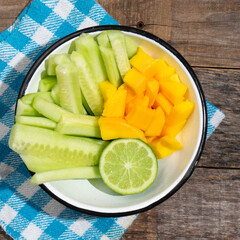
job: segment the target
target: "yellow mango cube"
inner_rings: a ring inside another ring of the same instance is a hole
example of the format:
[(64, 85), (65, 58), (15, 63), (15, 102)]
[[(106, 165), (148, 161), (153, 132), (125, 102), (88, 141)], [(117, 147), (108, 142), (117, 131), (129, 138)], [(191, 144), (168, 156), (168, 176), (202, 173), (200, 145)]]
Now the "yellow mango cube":
[(170, 112), (173, 106), (171, 102), (160, 92), (159, 94), (158, 92), (158, 94), (153, 105), (154, 108), (156, 108), (160, 106), (161, 106), (166, 116), (167, 115), (170, 113)]
[(103, 81), (99, 84), (100, 88), (104, 101), (105, 102), (114, 95), (117, 90), (117, 89), (113, 84), (106, 80), (104, 81)]
[(184, 99), (184, 95), (186, 94), (187, 88), (185, 85), (179, 82), (170, 80), (168, 81), (161, 81), (160, 84), (160, 88), (162, 93), (171, 103), (175, 105), (183, 101)]
[(169, 136), (176, 137), (178, 133), (182, 130), (185, 125), (187, 120), (184, 120), (180, 122), (172, 125), (165, 124), (162, 130), (161, 136)]
[(148, 96), (149, 100), (149, 107), (152, 107), (153, 103), (154, 103), (156, 98), (159, 91), (159, 84), (158, 80), (157, 80), (154, 78), (150, 79), (152, 80), (147, 81), (147, 83), (145, 95)]
[(162, 159), (168, 156), (178, 150), (180, 150), (182, 149), (182, 145), (176, 140), (176, 138), (169, 136), (163, 136), (165, 137), (160, 137), (155, 139), (151, 142), (149, 144), (152, 149), (157, 157), (157, 158)]
[(172, 75), (169, 77), (169, 80), (180, 82), (180, 78), (178, 73), (176, 73)]
[(126, 99), (127, 95), (127, 91), (125, 87), (121, 85), (114, 94), (110, 97), (108, 99), (104, 104), (104, 107), (102, 115), (106, 117), (123, 117), (125, 112)]
[(178, 104), (173, 107), (170, 113), (167, 117), (166, 120), (166, 124), (170, 126), (177, 125), (175, 124), (179, 124), (183, 121), (188, 119), (192, 113), (194, 109), (195, 105), (194, 102), (189, 101), (189, 99)]
[(148, 127), (145, 132), (145, 136), (160, 136), (164, 125), (165, 123), (165, 115), (161, 107), (158, 107), (155, 111), (154, 109), (155, 115), (152, 121)]
[(135, 138), (143, 140), (145, 143), (146, 141), (146, 139), (144, 135), (143, 131), (132, 126), (128, 124), (126, 120), (121, 118), (120, 118), (100, 117), (98, 121), (101, 133), (101, 136), (103, 140), (110, 140), (120, 138)]
[(158, 59), (154, 60), (151, 64), (147, 66), (145, 70), (144, 69), (143, 73), (147, 78), (151, 78), (155, 76), (159, 73), (164, 71), (168, 66), (164, 59)]
[(129, 124), (144, 131), (146, 130), (152, 121), (154, 117), (154, 110), (141, 106), (135, 106), (127, 115), (125, 118)]
[(146, 77), (144, 75), (134, 68), (133, 68), (127, 72), (123, 79), (123, 80), (127, 85), (129, 87), (138, 95), (142, 95), (146, 88)]
[(175, 68), (171, 66), (168, 66), (162, 69), (159, 69), (159, 71), (157, 75), (154, 77), (157, 78), (160, 82), (168, 79), (171, 75), (175, 74), (176, 70)]
[(135, 68), (139, 71), (143, 73), (148, 67), (152, 63), (153, 63), (155, 59), (150, 56), (145, 52), (143, 50), (141, 47), (139, 47), (135, 56), (130, 59), (130, 62), (131, 66)]
[(138, 96), (134, 96), (136, 97), (134, 98), (128, 103), (126, 103), (126, 107), (125, 111), (127, 115), (134, 107), (135, 109), (135, 106), (140, 106), (145, 107), (147, 108), (149, 104), (149, 100), (148, 96), (143, 96), (145, 95), (140, 96), (136, 95)]

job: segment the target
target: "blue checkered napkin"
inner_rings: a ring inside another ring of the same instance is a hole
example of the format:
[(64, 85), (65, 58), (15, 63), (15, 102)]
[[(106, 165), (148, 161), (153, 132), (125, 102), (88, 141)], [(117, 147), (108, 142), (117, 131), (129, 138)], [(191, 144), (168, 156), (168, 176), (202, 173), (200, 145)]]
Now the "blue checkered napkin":
[[(92, 0), (34, 0), (30, 5), (26, 7), (13, 26), (0, 34), (0, 180), (0, 223), (4, 230), (15, 239), (27, 239), (31, 240), (38, 239), (119, 239), (125, 231), (135, 219), (136, 215), (118, 218), (101, 218), (82, 214), (66, 207), (53, 199), (39, 187), (29, 184), (30, 175), (24, 164), (17, 154), (8, 148), (8, 143), (9, 133), (14, 121), (14, 106), (20, 86), (26, 74), (30, 67), (42, 52), (50, 45), (57, 40), (70, 33), (80, 29), (94, 25), (117, 24), (99, 5)], [(209, 116), (208, 123), (208, 137), (212, 133), (224, 117), (223, 113), (208, 102), (207, 104)]]

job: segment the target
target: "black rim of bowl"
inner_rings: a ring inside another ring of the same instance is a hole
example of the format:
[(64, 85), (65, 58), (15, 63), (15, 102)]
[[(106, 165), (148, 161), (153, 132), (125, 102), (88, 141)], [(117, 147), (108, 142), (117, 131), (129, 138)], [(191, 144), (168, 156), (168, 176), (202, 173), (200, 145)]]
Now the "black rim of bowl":
[[(178, 58), (185, 67), (193, 79), (198, 90), (200, 97), (202, 106), (203, 122), (203, 129), (201, 139), (198, 150), (196, 154), (192, 163), (188, 169), (186, 173), (179, 183), (166, 195), (160, 199), (149, 205), (139, 209), (131, 211), (121, 212), (99, 212), (85, 209), (77, 207), (65, 201), (54, 194), (44, 185), (40, 185), (43, 190), (44, 190), (51, 196), (66, 206), (71, 208), (82, 213), (88, 214), (96, 216), (107, 217), (115, 217), (126, 216), (143, 212), (148, 210), (158, 205), (163, 202), (179, 190), (192, 174), (199, 160), (204, 147), (207, 131), (207, 111), (205, 97), (199, 81), (196, 75), (191, 67), (181, 54), (171, 46), (163, 40), (156, 36), (152, 34), (142, 30), (131, 27), (118, 25), (104, 25), (98, 26), (91, 27), (77, 31), (64, 37), (56, 42), (47, 49), (42, 54), (36, 61), (30, 69), (27, 74), (22, 84), (18, 95), (18, 99), (24, 95), (30, 81), (34, 73), (38, 67), (51, 52), (64, 43), (78, 36), (83, 33), (89, 33), (98, 31), (111, 30), (119, 30), (133, 33), (141, 35), (150, 39), (165, 47), (167, 49)], [(33, 174), (32, 172), (29, 173)]]

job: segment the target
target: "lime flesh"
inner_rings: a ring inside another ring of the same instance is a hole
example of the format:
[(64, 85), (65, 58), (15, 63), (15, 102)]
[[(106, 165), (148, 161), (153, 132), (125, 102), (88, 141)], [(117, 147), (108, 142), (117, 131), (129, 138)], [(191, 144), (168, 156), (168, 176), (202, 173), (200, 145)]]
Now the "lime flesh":
[(155, 179), (157, 174), (158, 166), (157, 159), (151, 148), (145, 143), (138, 139), (119, 139), (111, 142), (104, 150), (101, 155), (100, 159), (99, 168), (102, 178), (106, 185), (114, 191), (123, 195), (134, 194), (142, 192), (146, 189), (153, 183)]

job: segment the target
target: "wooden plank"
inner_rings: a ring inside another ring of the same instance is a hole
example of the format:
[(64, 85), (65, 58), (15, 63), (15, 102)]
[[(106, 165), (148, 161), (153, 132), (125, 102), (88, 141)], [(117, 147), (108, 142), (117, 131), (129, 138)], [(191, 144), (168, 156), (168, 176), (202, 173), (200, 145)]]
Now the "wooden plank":
[(145, 23), (143, 29), (156, 35), (168, 42), (174, 47), (189, 61), (191, 65), (198, 66), (215, 66), (240, 68), (239, 56), (240, 58), (240, 1), (232, 0), (225, 1), (213, 0), (197, 1), (199, 0), (170, 0), (172, 1), (158, 0), (145, 1), (139, 0), (97, 0), (110, 14), (114, 18), (122, 25), (136, 26), (139, 21)]
[(239, 137), (240, 129), (239, 125), (240, 113), (239, 107), (240, 101), (240, 70), (220, 69), (208, 69), (194, 68), (197, 75), (201, 84), (207, 100), (216, 106), (224, 112), (226, 117), (206, 143), (205, 148), (198, 166), (219, 167), (225, 167), (240, 168), (239, 156), (240, 152), (240, 141)]
[(6, 0), (0, 0), (0, 32), (4, 31), (6, 29), (13, 24), (13, 23), (17, 17), (25, 7), (31, 0), (20, 0), (22, 1), (16, 0), (10, 0), (12, 1)]
[(160, 205), (151, 210), (150, 215), (158, 213), (158, 216), (153, 216), (150, 221), (154, 223), (154, 228), (157, 223), (157, 236), (153, 236), (151, 232), (148, 232), (146, 226), (149, 213), (147, 212), (141, 214), (125, 233), (122, 239), (128, 240), (129, 239), (146, 239), (150, 240), (157, 239), (239, 239), (240, 233), (240, 206), (239, 202), (240, 196), (240, 170), (222, 170), (197, 168), (192, 176), (182, 188), (177, 193)]

